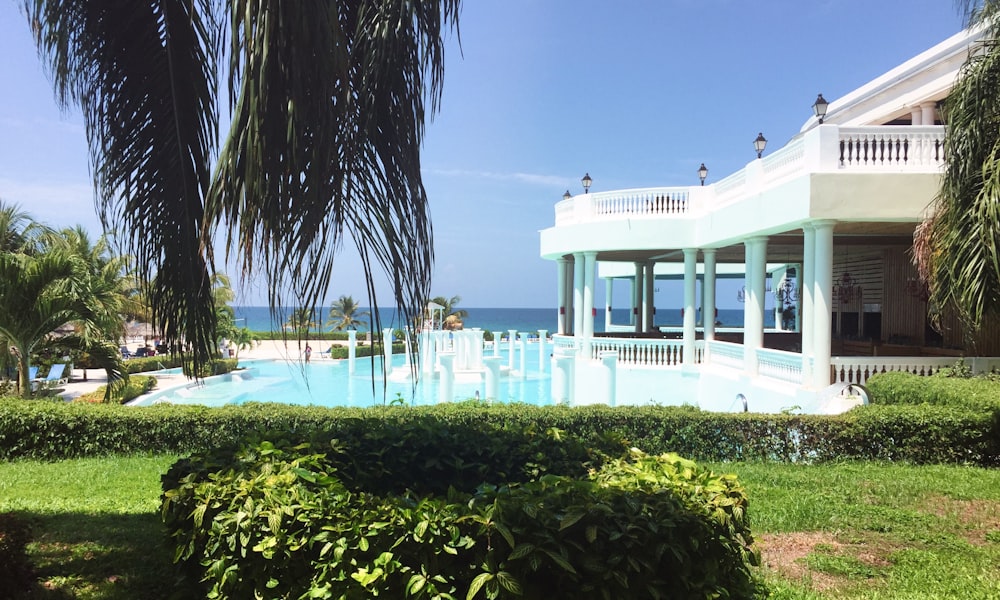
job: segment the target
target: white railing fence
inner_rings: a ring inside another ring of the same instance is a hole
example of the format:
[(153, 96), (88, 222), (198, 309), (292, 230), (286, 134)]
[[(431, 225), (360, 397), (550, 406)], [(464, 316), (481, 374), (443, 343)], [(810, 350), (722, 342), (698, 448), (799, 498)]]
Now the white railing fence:
[(743, 345), (735, 343), (712, 340), (707, 343), (708, 346), (709, 364), (723, 366), (742, 370), (744, 367), (744, 349)]
[(984, 357), (959, 359), (948, 357), (833, 357), (831, 361), (831, 383), (850, 383), (865, 384), (872, 375), (889, 372), (905, 372), (922, 376), (929, 376), (937, 373), (940, 369), (953, 366), (960, 362), (969, 366), (974, 373), (991, 372), (1000, 372), (1000, 357)]
[(762, 348), (757, 351), (758, 370), (760, 375), (797, 384), (803, 384), (802, 355), (798, 353)]
[[(591, 346), (591, 360), (598, 360), (602, 352), (612, 351), (618, 353), (618, 364), (622, 366), (641, 367), (675, 367), (683, 364), (683, 340), (615, 338), (601, 337), (592, 339)], [(704, 344), (701, 340), (695, 343), (695, 364), (701, 364), (704, 357)]]

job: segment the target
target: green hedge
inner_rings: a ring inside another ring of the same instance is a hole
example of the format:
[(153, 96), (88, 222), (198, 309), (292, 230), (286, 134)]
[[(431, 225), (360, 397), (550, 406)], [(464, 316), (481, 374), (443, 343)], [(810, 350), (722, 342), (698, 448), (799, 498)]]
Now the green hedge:
[(746, 413), (714, 413), (679, 407), (541, 407), (513, 404), (458, 403), (416, 408), (397, 407), (362, 409), (308, 407), (260, 404), (216, 408), (161, 405), (145, 408), (0, 399), (0, 460), (27, 457), (53, 459), (94, 455), (145, 453), (181, 453), (200, 451), (231, 442), (261, 428), (302, 432), (344, 427), (354, 419), (388, 415), (401, 420), (431, 413), (457, 425), (484, 422), (503, 427), (554, 427), (593, 440), (611, 431), (650, 453), (675, 452), (699, 460), (719, 461), (738, 460), (819, 461), (855, 458), (930, 463), (968, 463), (989, 466), (1000, 465), (1000, 411), (978, 411), (944, 406), (868, 406), (840, 415), (777, 415)]
[(973, 377), (969, 378), (942, 376), (923, 377), (907, 373), (893, 372), (874, 375), (866, 382), (873, 403), (897, 405), (929, 404), (945, 406), (962, 407), (978, 410), (993, 410), (1000, 409), (1000, 382), (990, 378)]
[(459, 426), (439, 414), (403, 419), (366, 418), (335, 432), (302, 437), (279, 433), (277, 437), (180, 461), (164, 476), (163, 517), (187, 581), (205, 581), (208, 597), (457, 598), (563, 598), (574, 596), (623, 599), (715, 597), (752, 598), (756, 590), (749, 567), (758, 563), (746, 517), (747, 497), (734, 476), (718, 476), (674, 455), (649, 456), (635, 450), (623, 457), (621, 444), (607, 444), (620, 457), (608, 460), (569, 433), (493, 426), (482, 421)]
[[(127, 402), (153, 390), (157, 384), (157, 379), (151, 376), (131, 375), (124, 391), (121, 397), (111, 400), (115, 403), (122, 404)], [(72, 399), (73, 402), (86, 403), (102, 403), (107, 402), (106, 395), (107, 386), (100, 386), (94, 391), (83, 394)]]

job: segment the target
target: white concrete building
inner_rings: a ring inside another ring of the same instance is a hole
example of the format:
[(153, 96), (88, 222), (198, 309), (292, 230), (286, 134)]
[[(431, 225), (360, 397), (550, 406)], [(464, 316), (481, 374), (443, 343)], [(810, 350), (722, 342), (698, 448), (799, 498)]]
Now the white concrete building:
[[(558, 331), (555, 337), (553, 396), (579, 403), (598, 401), (688, 403), (714, 410), (780, 411), (794, 406), (810, 412), (836, 412), (850, 406), (839, 395), (847, 382), (863, 383), (871, 372), (903, 369), (927, 374), (966, 355), (962, 333), (957, 327), (939, 334), (928, 328), (926, 303), (908, 255), (914, 230), (937, 195), (944, 157), (944, 131), (937, 108), (981, 34), (966, 30), (830, 104), (823, 120), (812, 116), (790, 142), (712, 185), (632, 189), (568, 196), (555, 205), (555, 224), (540, 233), (541, 257), (558, 262)], [(746, 275), (743, 329), (715, 331), (714, 318), (698, 324), (696, 314), (714, 314), (717, 278), (735, 271)], [(610, 332), (595, 336), (594, 319), (600, 302), (611, 303), (611, 293), (595, 299), (596, 278), (626, 282), (632, 289), (631, 323), (605, 325)], [(655, 325), (654, 288), (657, 279), (683, 276), (684, 298), (683, 327), (665, 328)], [(776, 316), (774, 328), (765, 329), (765, 294), (776, 294), (785, 314)], [(979, 359), (975, 367), (993, 366), (993, 360)]]

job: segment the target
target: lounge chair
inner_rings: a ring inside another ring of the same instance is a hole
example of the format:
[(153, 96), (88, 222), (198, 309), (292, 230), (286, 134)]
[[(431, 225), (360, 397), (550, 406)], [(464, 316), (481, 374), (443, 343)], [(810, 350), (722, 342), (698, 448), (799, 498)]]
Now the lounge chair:
[(132, 357), (132, 354), (127, 346), (121, 346), (120, 349), (121, 355), (123, 359), (127, 359)]
[(49, 389), (68, 384), (68, 377), (63, 375), (67, 364), (61, 363), (54, 363), (50, 368), (48, 375), (44, 378), (37, 378), (32, 380), (32, 391)]

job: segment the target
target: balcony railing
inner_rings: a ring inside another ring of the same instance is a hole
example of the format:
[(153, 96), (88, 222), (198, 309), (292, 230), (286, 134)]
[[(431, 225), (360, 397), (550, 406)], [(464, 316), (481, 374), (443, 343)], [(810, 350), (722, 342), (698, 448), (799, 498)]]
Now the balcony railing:
[(772, 154), (709, 186), (669, 187), (622, 190), (578, 195), (557, 203), (555, 213), (555, 226), (632, 218), (681, 218), (703, 214), (757, 195), (762, 191), (789, 178), (810, 173), (849, 172), (913, 172), (940, 173), (945, 161), (945, 135), (943, 126), (896, 126), (842, 127), (823, 125), (806, 132)]
[[(618, 365), (633, 367), (676, 367), (683, 364), (683, 341), (677, 340), (630, 338), (613, 338), (601, 337), (594, 338), (591, 344), (591, 359), (597, 360), (602, 352), (611, 351), (618, 353)], [(695, 353), (694, 362), (700, 365), (704, 356), (704, 342), (698, 340), (695, 344)]]

